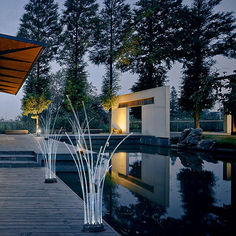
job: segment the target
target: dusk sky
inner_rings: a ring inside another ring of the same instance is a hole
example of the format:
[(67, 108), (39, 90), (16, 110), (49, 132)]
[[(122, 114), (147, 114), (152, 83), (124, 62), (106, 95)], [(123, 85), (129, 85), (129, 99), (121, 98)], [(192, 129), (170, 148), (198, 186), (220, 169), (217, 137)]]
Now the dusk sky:
[[(15, 36), (19, 27), (20, 19), (24, 12), (24, 7), (28, 2), (28, 0), (0, 0), (0, 33)], [(23, 94), (22, 88), (16, 96), (8, 94), (0, 93), (0, 118), (9, 119), (13, 119), (22, 113), (21, 108), (21, 99)], [(102, 81), (102, 77), (104, 73), (104, 69), (101, 65), (100, 67), (94, 65), (88, 64), (87, 69), (89, 76), (88, 80), (97, 88), (97, 92), (100, 93), (100, 90)], [(218, 61), (214, 67), (218, 69), (219, 73), (227, 72), (227, 74), (231, 74), (236, 68), (236, 61), (225, 58), (219, 56), (215, 58)], [(138, 76), (127, 73), (123, 73), (120, 77), (120, 81), (121, 87), (120, 94), (129, 93), (131, 87), (137, 78)], [(181, 65), (176, 63), (168, 74), (168, 80), (167, 85), (174, 85), (178, 89), (181, 82)], [(228, 11), (233, 11), (236, 18), (236, 0), (223, 0), (219, 7), (217, 7), (217, 10)], [(55, 0), (59, 3), (60, 9), (63, 7), (64, 0)], [(53, 65), (52, 71), (56, 71), (59, 67), (57, 65)], [(184, 3), (191, 4), (192, 1), (188, 0), (185, 0)], [(133, 3), (137, 1), (132, 0), (127, 2)], [(100, 0), (99, 3), (103, 1)]]

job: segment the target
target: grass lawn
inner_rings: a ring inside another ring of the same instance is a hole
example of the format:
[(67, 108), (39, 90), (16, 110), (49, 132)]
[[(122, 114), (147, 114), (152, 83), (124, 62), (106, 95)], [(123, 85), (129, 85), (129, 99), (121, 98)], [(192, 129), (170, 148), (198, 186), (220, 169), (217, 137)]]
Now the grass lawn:
[(220, 148), (232, 148), (236, 149), (236, 134), (235, 136), (221, 135), (212, 135), (204, 134), (204, 139), (213, 139), (217, 141), (216, 146)]

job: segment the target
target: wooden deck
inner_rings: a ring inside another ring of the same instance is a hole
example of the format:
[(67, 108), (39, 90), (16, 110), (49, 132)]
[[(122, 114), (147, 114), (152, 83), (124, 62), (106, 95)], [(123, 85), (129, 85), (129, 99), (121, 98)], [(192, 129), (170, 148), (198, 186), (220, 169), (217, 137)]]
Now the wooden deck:
[(69, 236), (86, 235), (90, 236), (99, 235), (105, 236), (118, 235), (109, 225), (104, 222), (106, 231), (99, 233), (85, 233), (81, 231), (83, 226), (83, 202), (72, 190), (59, 179), (57, 184), (44, 184), (44, 170), (41, 168), (2, 168), (0, 171), (0, 235), (5, 236)]

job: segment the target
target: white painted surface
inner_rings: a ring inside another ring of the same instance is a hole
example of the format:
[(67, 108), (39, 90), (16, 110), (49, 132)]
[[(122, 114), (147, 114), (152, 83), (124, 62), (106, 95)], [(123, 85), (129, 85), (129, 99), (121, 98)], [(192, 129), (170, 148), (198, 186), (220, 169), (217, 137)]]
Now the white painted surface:
[(129, 108), (114, 108), (116, 109), (112, 109), (112, 124), (114, 124), (121, 128), (123, 134), (124, 133), (128, 133), (129, 131)]
[(128, 102), (136, 100), (154, 97), (154, 104), (144, 105), (142, 107), (142, 134), (148, 135), (152, 135), (157, 137), (170, 138), (170, 108), (169, 104), (170, 100), (170, 86), (164, 86), (133, 93), (119, 96), (118, 101), (116, 105), (112, 110), (112, 123), (116, 124), (121, 128), (123, 133), (129, 133), (129, 108), (118, 108), (119, 103)]
[(225, 115), (224, 118), (224, 132), (230, 134), (231, 134), (232, 128), (232, 116), (230, 115)]

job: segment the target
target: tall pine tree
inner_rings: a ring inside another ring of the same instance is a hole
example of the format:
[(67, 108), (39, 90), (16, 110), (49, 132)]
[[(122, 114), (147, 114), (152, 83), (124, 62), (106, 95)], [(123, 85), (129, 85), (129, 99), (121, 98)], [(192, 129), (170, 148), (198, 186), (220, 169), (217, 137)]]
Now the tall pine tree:
[(25, 115), (31, 114), (31, 118), (36, 119), (36, 134), (38, 131), (38, 123), (39, 115), (43, 110), (47, 108), (50, 103), (49, 96), (50, 98), (49, 87), (49, 79), (50, 63), (55, 57), (57, 50), (59, 42), (58, 37), (61, 31), (61, 28), (58, 22), (59, 18), (58, 11), (58, 5), (52, 0), (29, 0), (25, 7), (25, 12), (20, 20), (21, 22), (17, 36), (27, 38), (32, 40), (44, 42), (46, 45), (46, 47), (39, 59), (37, 61), (27, 79), (24, 88), (24, 96), (22, 100), (22, 108)]
[(50, 70), (50, 63), (55, 57), (57, 50), (59, 42), (58, 37), (61, 31), (61, 28), (59, 23), (58, 6), (54, 0), (29, 0), (25, 7), (25, 12), (20, 20), (21, 22), (17, 36), (27, 38), (32, 40), (44, 42), (46, 46), (45, 50), (37, 61), (26, 82), (24, 89), (24, 100), (31, 96), (39, 96), (43, 93), (45, 93), (46, 97), (49, 97), (49, 81), (48, 74)]
[(190, 8), (185, 8), (182, 15), (183, 29), (182, 34), (182, 42), (184, 70), (183, 79), (181, 89), (181, 94), (180, 103), (183, 109), (194, 112), (195, 127), (200, 127), (199, 117), (201, 110), (211, 108), (214, 102), (215, 97), (214, 96), (213, 90), (216, 74), (212, 72), (212, 66), (215, 62), (213, 57), (217, 55), (223, 55), (229, 57), (235, 57), (236, 42), (235, 38), (236, 34), (235, 31), (236, 27), (235, 20), (231, 12), (215, 12), (214, 9), (222, 0), (194, 0), (193, 4)]
[(50, 90), (51, 100), (52, 102), (50, 108), (53, 113), (54, 114), (58, 113), (58, 112), (63, 105), (65, 97), (65, 89), (66, 75), (66, 71), (63, 69), (61, 69), (55, 73), (52, 73), (50, 76)]
[(179, 41), (177, 36), (180, 28), (178, 13), (179, 15), (181, 7), (181, 0), (139, 0), (136, 4), (137, 7), (134, 11), (133, 30), (124, 47), (124, 55), (122, 58), (120, 65), (122, 69), (131, 71), (138, 74), (139, 78), (135, 85), (131, 88), (134, 92), (163, 85), (166, 79), (166, 71), (170, 68), (171, 64), (177, 57), (177, 53)]
[(118, 74), (116, 69), (116, 65), (118, 60), (118, 56), (122, 47), (122, 44), (130, 28), (131, 21), (131, 17), (130, 6), (124, 2), (126, 0), (105, 0), (103, 9), (101, 10), (100, 15), (99, 33), (97, 34), (96, 43), (90, 55), (90, 59), (96, 64), (101, 64), (105, 65), (106, 69), (106, 73), (104, 76), (103, 80), (102, 95), (103, 93), (102, 99), (104, 106), (107, 110), (110, 110), (111, 115), (111, 109), (119, 88), (118, 83)]
[[(66, 0), (64, 5), (65, 9), (62, 16), (62, 24), (64, 27), (64, 31), (62, 35), (63, 42), (62, 44), (62, 48), (60, 52), (60, 58), (62, 63), (66, 65), (67, 74), (66, 89), (66, 94), (69, 95), (71, 101), (75, 109), (78, 110), (82, 107), (82, 101), (87, 101), (87, 90), (88, 86), (87, 81), (87, 73), (85, 69), (87, 64), (84, 60), (85, 55), (88, 50), (92, 45), (93, 40), (93, 36), (96, 31), (97, 13), (98, 6), (95, 0)], [(70, 106), (68, 101), (66, 98), (66, 107), (70, 112)]]

